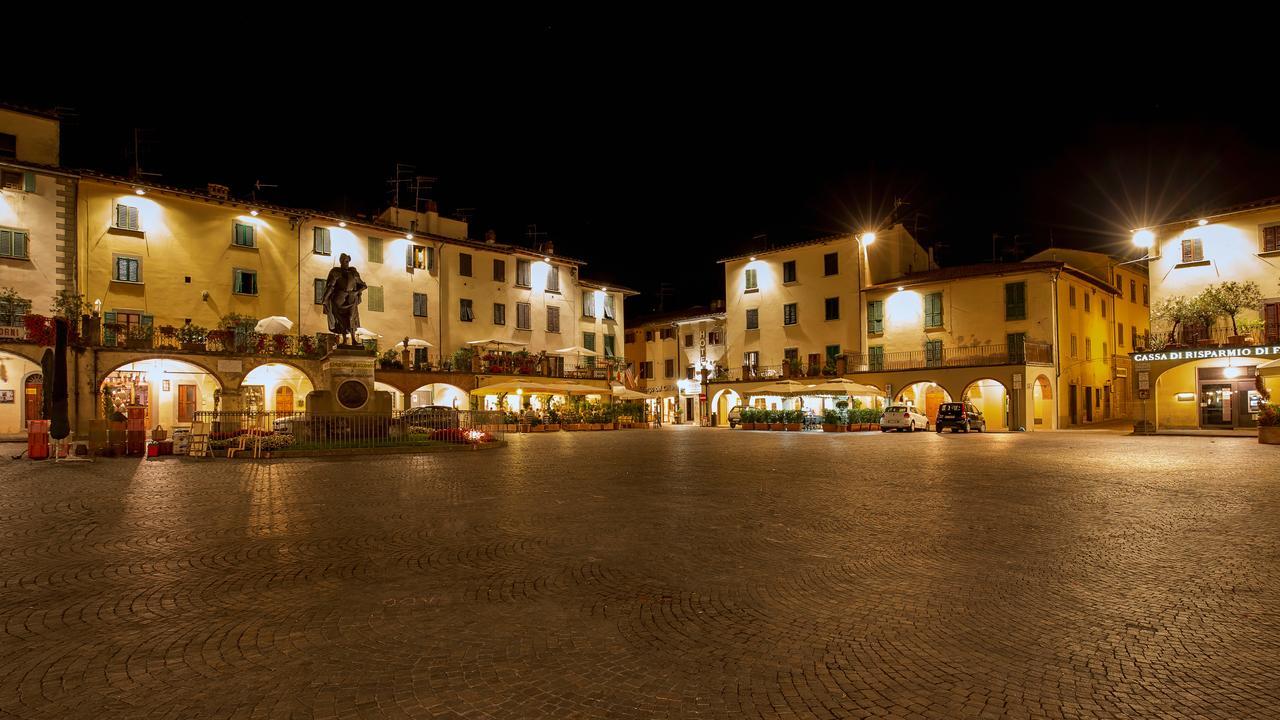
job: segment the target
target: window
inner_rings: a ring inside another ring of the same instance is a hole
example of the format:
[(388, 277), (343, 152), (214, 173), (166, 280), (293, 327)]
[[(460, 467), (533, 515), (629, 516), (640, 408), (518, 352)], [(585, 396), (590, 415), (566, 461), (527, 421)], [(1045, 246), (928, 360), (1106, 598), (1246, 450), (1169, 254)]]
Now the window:
[(370, 312), (384, 312), (384, 288), (381, 286), (368, 286), (366, 289), (368, 298), (367, 307)]
[(1091, 294), (1088, 292), (1083, 292), (1083, 309), (1086, 313), (1091, 311)]
[(1143, 306), (1149, 306), (1149, 289), (1148, 285), (1144, 282), (1142, 295), (1143, 297)]
[(1124, 338), (1125, 334), (1123, 326), (1117, 326), (1117, 347), (1120, 348), (1124, 347)]
[(925, 344), (925, 359), (927, 367), (940, 367), (942, 363), (942, 340), (928, 340)]
[(506, 324), (506, 305), (503, 303), (495, 303), (493, 306), (493, 324), (501, 326)]
[(313, 254), (331, 255), (331, 238), (329, 229), (324, 227), (313, 227)]
[(582, 313), (583, 317), (595, 318), (595, 306), (594, 291), (589, 290), (585, 290), (581, 292), (582, 300)]
[(869, 371), (882, 371), (884, 368), (884, 345), (869, 346), (868, 365)]
[(0, 169), (0, 189), (18, 191), (24, 189), (26, 173), (4, 169)]
[(561, 331), (560, 322), (560, 307), (550, 306), (546, 308), (547, 328), (547, 332), (558, 333)]
[(747, 366), (753, 368), (757, 367), (759, 364), (759, 351), (746, 351), (744, 354), (743, 364)]
[(674, 368), (674, 359), (666, 359), (664, 362), (664, 378), (673, 378), (675, 373)]
[(669, 339), (674, 339), (675, 335), (675, 328), (665, 328), (660, 330), (660, 339), (664, 340)]
[(693, 347), (693, 343), (694, 337), (692, 334), (685, 334), (684, 337), (684, 347), (689, 348)]
[(1280, 342), (1280, 303), (1273, 302), (1264, 304), (1263, 309), (1263, 326), (1265, 342), (1270, 343)]
[(428, 317), (428, 296), (424, 293), (418, 293), (416, 292), (412, 294), (413, 314), (416, 317)]
[(744, 292), (754, 292), (758, 290), (757, 277), (757, 271), (754, 269), (746, 269), (744, 273)]
[(434, 266), (434, 248), (414, 244), (410, 244), (407, 249), (407, 254), (406, 263), (407, 269), (411, 272), (416, 269), (432, 270)]
[(1069, 301), (1069, 306), (1073, 308), (1077, 306), (1076, 289), (1074, 285), (1069, 285), (1068, 289)]
[(1008, 359), (1011, 364), (1023, 364), (1025, 361), (1025, 333), (1011, 333), (1006, 335), (1006, 342)]
[(654, 338), (653, 331), (651, 330), (645, 330), (644, 337), (646, 342), (652, 342)]
[(828, 321), (839, 319), (840, 311), (840, 306), (839, 297), (833, 298), (825, 298), (825, 319)]
[(783, 305), (784, 325), (793, 325), (797, 324), (798, 318), (798, 311), (796, 303), (789, 303)]
[(829, 276), (838, 274), (839, 268), (838, 253), (829, 253), (824, 255), (824, 275)]
[(505, 283), (506, 277), (505, 264), (505, 260), (501, 259), (493, 259), (493, 280), (499, 282)]
[(640, 363), (639, 368), (639, 377), (642, 379), (653, 379), (653, 365), (652, 361), (645, 361)]
[(783, 283), (791, 283), (796, 281), (796, 261), (792, 260), (783, 262)]
[(583, 332), (583, 337), (582, 346), (587, 349), (593, 351), (596, 349), (595, 336), (595, 332)]
[(1019, 320), (1025, 320), (1027, 316), (1026, 301), (1026, 281), (1005, 284), (1006, 321)]
[(751, 330), (758, 329), (759, 324), (758, 317), (758, 309), (748, 309), (746, 312), (746, 329)]
[(0, 158), (5, 158), (16, 159), (17, 141), (16, 135), (5, 133), (0, 133)]
[(1099, 304), (1100, 313), (1103, 318), (1107, 318), (1107, 305), (1105, 299), (1100, 299)]
[(1131, 278), (1129, 282), (1130, 294), (1130, 298), (1131, 302), (1136, 304), (1137, 300), (1136, 285), (1136, 281)]
[(516, 264), (516, 277), (515, 284), (519, 287), (531, 287), (531, 261), (526, 259), (517, 259)]
[(1074, 358), (1078, 358), (1077, 336), (1073, 333), (1070, 338), (1070, 357)]
[(603, 336), (604, 342), (604, 353), (606, 357), (612, 357), (616, 356), (616, 335), (607, 334)]
[(722, 339), (720, 331), (709, 331), (708, 334), (708, 341), (707, 341), (709, 345), (718, 345), (722, 344)]
[(546, 291), (560, 293), (560, 267), (553, 265), (548, 265)]
[(1105, 363), (1108, 356), (1108, 346), (1105, 340), (1102, 344), (1102, 357)]
[(1084, 342), (1085, 360), (1092, 360), (1092, 349), (1091, 338), (1086, 337)]
[(685, 377), (686, 380), (694, 380), (694, 366), (690, 364), (686, 366), (686, 370)]
[(883, 318), (884, 302), (879, 299), (874, 301), (869, 301), (867, 305), (868, 334), (883, 334)]
[(635, 340), (635, 333), (632, 331), (624, 333), (624, 344), (634, 344)]
[(367, 237), (368, 259), (370, 263), (382, 264), (384, 261), (384, 243), (383, 239), (375, 237)]
[(1137, 349), (1139, 345), (1138, 340), (1138, 331), (1136, 326), (1131, 326), (1131, 347)]
[(467, 253), (459, 253), (459, 275), (465, 277), (472, 277), (472, 256)]
[(115, 207), (114, 222), (114, 227), (121, 229), (137, 231), (140, 230), (139, 219), (139, 211), (137, 207), (132, 206), (121, 203), (117, 203)]
[(944, 322), (942, 298), (942, 292), (936, 292), (926, 295), (924, 307), (924, 324), (926, 328), (933, 328), (942, 327)]
[(0, 228), (0, 256), (12, 258), (24, 259), (28, 258), (28, 235), (27, 231), (5, 228)]
[(1186, 263), (1199, 262), (1203, 260), (1203, 250), (1202, 239), (1198, 238), (1183, 238), (1181, 245), (1181, 262)]
[(320, 305), (323, 304), (327, 286), (326, 279), (316, 278), (313, 280), (314, 298), (314, 304)]
[(1261, 228), (1262, 244), (1262, 252), (1275, 252), (1280, 251), (1280, 225), (1273, 225)]
[(826, 365), (834, 365), (836, 359), (840, 354), (840, 345), (827, 345), (825, 348)]
[(233, 270), (233, 291), (235, 294), (250, 295), (257, 295), (258, 291), (257, 278), (257, 271), (235, 268)]
[(604, 320), (615, 320), (615, 311), (614, 296), (611, 294), (606, 294), (604, 301), (603, 310)]
[(1116, 288), (1122, 300), (1123, 297), (1124, 285), (1123, 280), (1123, 276), (1117, 271), (1115, 278), (1115, 282)]
[(784, 348), (784, 364), (790, 366), (795, 366), (799, 361), (799, 353), (798, 348), (792, 347), (788, 348)]
[(233, 224), (233, 245), (241, 247), (249, 247), (251, 248), (256, 246), (255, 237), (255, 228), (251, 225), (237, 222)]
[(137, 283), (142, 282), (141, 263), (141, 258), (135, 256), (115, 255), (113, 258), (113, 281)]
[(472, 322), (474, 318), (472, 299), (459, 299), (460, 315), (460, 321), (465, 322)]
[(516, 307), (517, 311), (516, 324), (517, 329), (522, 330), (531, 330), (531, 307), (530, 303), (517, 302)]

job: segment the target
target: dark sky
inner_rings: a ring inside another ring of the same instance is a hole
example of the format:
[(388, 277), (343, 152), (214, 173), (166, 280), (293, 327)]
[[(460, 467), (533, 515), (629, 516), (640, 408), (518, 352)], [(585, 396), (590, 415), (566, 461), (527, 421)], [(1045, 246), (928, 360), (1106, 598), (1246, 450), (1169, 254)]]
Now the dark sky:
[(164, 183), (196, 187), (218, 181), (247, 198), (256, 179), (279, 187), (260, 193), (261, 200), (351, 213), (374, 212), (387, 201), (387, 181), (399, 161), (438, 179), (431, 193), (446, 214), (472, 207), (472, 236), (493, 228), (503, 242), (522, 242), (529, 223), (548, 234), (559, 252), (588, 260), (585, 276), (642, 290), (630, 311), (650, 310), (662, 282), (675, 288), (666, 309), (722, 297), (721, 256), (882, 223), (900, 198), (902, 215), (946, 265), (988, 260), (997, 233), (996, 253), (1010, 260), (1050, 244), (1125, 249), (1128, 229), (1174, 215), (1280, 194), (1280, 136), (1263, 78), (1248, 77), (1241, 68), (1256, 67), (1234, 47), (1228, 57), (1200, 44), (1194, 53), (1171, 53), (1169, 44), (1135, 44), (1121, 30), (1106, 36), (1032, 34), (1013, 44), (997, 33), (941, 43), (939, 34), (903, 33), (867, 41), (855, 32), (813, 36), (823, 17), (774, 29), (768, 22), (733, 28), (672, 24), (668, 18), (601, 30), (585, 20), (534, 19), (504, 25), (461, 28), (448, 45), (429, 40), (409, 50), (368, 52), (357, 47), (315, 56), (301, 46), (254, 60), (262, 67), (223, 66), (218, 58), (179, 62), (182, 72), (165, 80), (163, 62), (153, 62), (126, 102), (108, 83), (58, 80), (0, 88), (3, 101), (74, 109), (64, 133), (64, 163), (124, 174), (130, 171), (133, 127), (146, 128), (141, 164)]

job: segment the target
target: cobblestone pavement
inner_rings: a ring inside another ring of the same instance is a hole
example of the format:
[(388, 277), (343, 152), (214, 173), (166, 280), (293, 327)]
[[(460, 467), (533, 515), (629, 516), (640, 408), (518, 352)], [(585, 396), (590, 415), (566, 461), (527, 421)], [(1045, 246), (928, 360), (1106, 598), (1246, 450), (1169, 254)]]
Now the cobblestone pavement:
[(545, 718), (766, 717), (1253, 718), (1280, 717), (1280, 451), (1242, 439), (1128, 437), (1107, 433), (824, 435), (667, 428), (660, 430), (515, 437), (504, 451), (352, 459), (252, 461), (110, 461), (70, 466), (0, 461), (0, 717), (45, 718)]

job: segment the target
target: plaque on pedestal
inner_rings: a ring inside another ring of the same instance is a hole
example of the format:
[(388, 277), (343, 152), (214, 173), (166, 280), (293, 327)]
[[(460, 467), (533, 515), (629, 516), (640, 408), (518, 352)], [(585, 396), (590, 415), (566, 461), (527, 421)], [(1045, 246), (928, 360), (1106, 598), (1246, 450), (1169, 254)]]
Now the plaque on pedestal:
[(328, 415), (378, 415), (390, 417), (392, 404), (391, 393), (374, 389), (374, 378), (375, 358), (360, 349), (338, 347), (330, 352), (321, 362), (322, 379), (323, 387), (308, 394), (306, 404), (307, 412)]

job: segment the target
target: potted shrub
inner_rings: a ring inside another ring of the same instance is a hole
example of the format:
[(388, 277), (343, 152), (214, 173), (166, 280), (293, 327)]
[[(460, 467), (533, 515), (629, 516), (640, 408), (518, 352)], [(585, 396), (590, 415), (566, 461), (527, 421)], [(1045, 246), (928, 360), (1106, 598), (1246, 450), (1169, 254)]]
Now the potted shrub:
[(741, 411), (738, 424), (739, 429), (754, 430), (755, 426), (755, 419), (754, 421), (755, 411), (753, 408), (746, 407)]
[(771, 431), (785, 431), (785, 424), (782, 411), (770, 409), (765, 411), (768, 425)]
[(1259, 443), (1266, 444), (1280, 445), (1280, 405), (1265, 403), (1258, 418)]
[(799, 431), (803, 430), (804, 411), (800, 410), (791, 410), (784, 413), (784, 420), (787, 431)]
[(822, 428), (824, 432), (839, 432), (844, 430), (844, 425), (840, 420), (840, 416), (837, 410), (833, 409), (824, 410)]
[(544, 423), (540, 417), (535, 414), (530, 414), (528, 421), (529, 432), (533, 432), (537, 433), (545, 431)]
[(184, 351), (191, 352), (203, 352), (205, 349), (205, 342), (208, 331), (206, 328), (188, 323), (176, 330), (176, 338), (180, 346)]
[(546, 427), (546, 432), (552, 432), (559, 431), (560, 429), (561, 416), (557, 408), (552, 407), (548, 409), (548, 417)]

